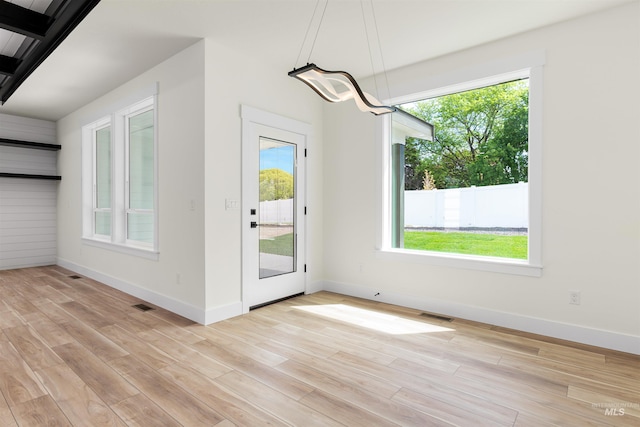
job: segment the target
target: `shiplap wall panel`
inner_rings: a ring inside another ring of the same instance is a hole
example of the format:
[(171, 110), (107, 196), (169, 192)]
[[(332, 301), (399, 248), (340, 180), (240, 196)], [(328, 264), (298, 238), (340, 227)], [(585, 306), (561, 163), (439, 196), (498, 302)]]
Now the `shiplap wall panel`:
[(0, 137), (3, 138), (30, 141), (35, 142), (55, 144), (57, 139), (56, 134), (56, 127), (55, 123), (50, 121), (27, 118), (3, 114), (0, 114)]
[[(8, 178), (0, 178), (0, 269), (20, 268), (24, 267), (55, 264), (57, 251), (57, 196), (58, 182), (54, 181)], [(16, 147), (0, 146), (0, 172), (51, 175), (57, 175), (57, 152)], [(0, 114), (0, 138), (56, 144), (56, 125), (52, 122)]]
[(57, 175), (57, 151), (39, 150), (18, 147), (0, 146), (0, 171), (4, 172), (32, 174), (53, 175)]

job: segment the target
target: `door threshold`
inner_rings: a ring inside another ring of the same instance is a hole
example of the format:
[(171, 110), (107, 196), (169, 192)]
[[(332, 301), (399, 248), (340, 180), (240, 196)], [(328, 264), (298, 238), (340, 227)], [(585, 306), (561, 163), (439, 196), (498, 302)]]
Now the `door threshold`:
[(249, 307), (249, 311), (256, 309), (273, 304), (280, 302), (300, 296), (304, 295), (304, 291), (299, 293), (295, 294), (281, 298), (259, 304)]

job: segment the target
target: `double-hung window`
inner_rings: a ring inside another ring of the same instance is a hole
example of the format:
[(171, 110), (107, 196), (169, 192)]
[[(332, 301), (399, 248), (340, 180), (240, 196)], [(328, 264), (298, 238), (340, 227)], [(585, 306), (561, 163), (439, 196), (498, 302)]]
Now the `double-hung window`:
[(93, 212), (93, 235), (108, 238), (111, 234), (111, 223), (112, 211), (111, 207), (112, 199), (112, 167), (111, 154), (112, 150), (111, 145), (111, 126), (109, 120), (104, 123), (98, 123), (95, 129), (92, 133), (92, 147), (94, 152), (93, 161), (93, 185), (94, 189), (92, 210)]
[(143, 109), (134, 112), (126, 116), (126, 183), (125, 187), (126, 191), (126, 241), (135, 242), (147, 244), (154, 244), (154, 200), (155, 186), (154, 111), (151, 105)]
[(157, 150), (156, 101), (154, 95), (115, 111), (83, 127), (83, 240), (88, 244), (155, 259), (158, 251), (157, 202)]

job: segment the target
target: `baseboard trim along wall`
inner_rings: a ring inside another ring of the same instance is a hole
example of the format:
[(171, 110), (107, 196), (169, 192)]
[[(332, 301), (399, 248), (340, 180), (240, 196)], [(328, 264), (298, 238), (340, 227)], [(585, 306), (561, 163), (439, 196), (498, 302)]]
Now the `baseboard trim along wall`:
[(608, 331), (596, 329), (510, 313), (490, 310), (478, 307), (454, 303), (442, 300), (423, 299), (412, 296), (395, 293), (383, 292), (376, 296), (373, 290), (366, 286), (324, 281), (322, 286), (323, 290), (340, 294), (397, 305), (455, 318), (459, 318), (546, 336), (610, 349), (640, 355), (640, 337)]
[(207, 325), (228, 319), (243, 314), (243, 305), (241, 300), (237, 302), (232, 303), (225, 305), (216, 307), (206, 310), (205, 315), (205, 320), (204, 324)]
[[(489, 310), (483, 308), (433, 299), (421, 299), (413, 296), (396, 293), (384, 292), (376, 295), (371, 288), (365, 286), (327, 281), (316, 281), (308, 285), (306, 293), (311, 294), (322, 290), (401, 306), (443, 315), (448, 317), (459, 318), (580, 343), (640, 355), (640, 337), (520, 315), (512, 313)], [(59, 258), (58, 265), (139, 298), (201, 324), (206, 325), (234, 317), (242, 314), (242, 301), (204, 310), (127, 282)]]
[(94, 270), (85, 267), (63, 259), (57, 258), (57, 265), (100, 282), (114, 288), (182, 316), (193, 321), (204, 325), (208, 314), (204, 310), (191, 305), (157, 293), (150, 290)]

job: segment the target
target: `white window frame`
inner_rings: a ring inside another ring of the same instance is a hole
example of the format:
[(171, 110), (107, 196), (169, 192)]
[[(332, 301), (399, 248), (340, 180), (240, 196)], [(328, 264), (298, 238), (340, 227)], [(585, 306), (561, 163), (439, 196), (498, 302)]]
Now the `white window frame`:
[[(110, 239), (110, 235), (100, 234), (96, 233), (96, 213), (101, 212), (110, 212), (113, 217), (113, 197), (111, 197), (111, 208), (98, 208), (97, 175), (97, 132), (103, 129), (111, 126), (111, 122), (109, 118), (105, 118), (95, 123), (91, 128), (91, 140), (93, 153), (92, 160), (92, 176), (93, 180), (92, 184), (92, 204), (91, 227), (91, 232), (95, 239), (108, 241)], [(111, 188), (113, 185), (113, 162), (110, 166), (111, 184)], [(110, 153), (112, 159), (113, 157), (113, 140), (111, 140), (111, 144)], [(112, 135), (112, 128), (110, 132)]]
[[(82, 239), (85, 244), (153, 260), (159, 260), (158, 193), (158, 136), (157, 89), (155, 85), (152, 94), (123, 108), (114, 107), (113, 112), (82, 127), (83, 211), (83, 234)], [(154, 234), (153, 244), (127, 239), (127, 213), (133, 212), (129, 208), (128, 194), (129, 176), (129, 154), (128, 117), (145, 112), (153, 109), (154, 118), (154, 205), (152, 210), (144, 210), (153, 214)], [(111, 125), (111, 149), (112, 173), (111, 188), (112, 193), (111, 214), (111, 236), (95, 234), (95, 181), (96, 161), (95, 132), (107, 125)]]
[(476, 270), (537, 277), (542, 275), (542, 118), (543, 70), (546, 54), (542, 51), (536, 51), (458, 71), (446, 75), (429, 78), (422, 82), (411, 82), (406, 85), (407, 94), (387, 101), (388, 105), (397, 105), (493, 85), (522, 78), (529, 78), (529, 163), (528, 167), (529, 203), (528, 260), (458, 254), (395, 248), (391, 247), (391, 161), (390, 154), (391, 124), (391, 115), (383, 116), (379, 123), (377, 134), (379, 170), (378, 176), (379, 190), (376, 248), (376, 256), (381, 259)]
[[(153, 215), (156, 210), (154, 205), (154, 209), (132, 209), (130, 206), (130, 138), (129, 119), (133, 116), (144, 113), (151, 110), (155, 111), (155, 104), (146, 100), (120, 112), (124, 124), (125, 146), (125, 192), (124, 199), (125, 203), (124, 208), (124, 224), (125, 240), (127, 245), (146, 247), (152, 249), (153, 244), (130, 239), (128, 235), (128, 222), (129, 214), (136, 213), (149, 213)], [(157, 150), (155, 146), (155, 142), (158, 138), (154, 138), (154, 175), (157, 169)], [(154, 178), (154, 204), (157, 193), (156, 189), (157, 175)], [(154, 242), (157, 235), (157, 230), (155, 229), (156, 219), (154, 214)], [(154, 115), (154, 134), (156, 127), (155, 113)]]

